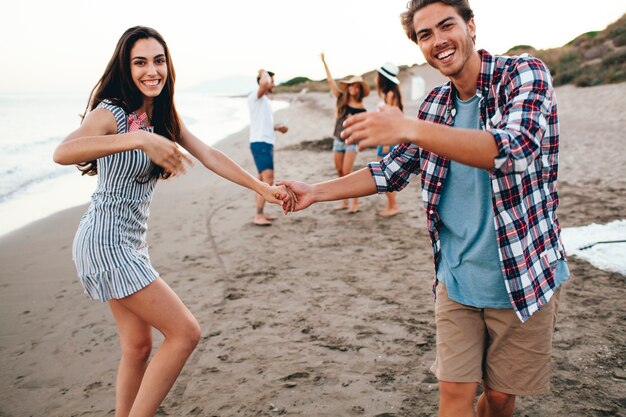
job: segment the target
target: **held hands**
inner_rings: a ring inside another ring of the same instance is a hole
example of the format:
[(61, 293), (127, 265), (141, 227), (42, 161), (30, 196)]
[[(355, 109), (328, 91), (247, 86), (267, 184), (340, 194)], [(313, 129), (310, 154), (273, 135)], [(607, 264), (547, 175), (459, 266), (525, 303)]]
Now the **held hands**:
[(386, 105), (381, 108), (379, 112), (369, 112), (356, 114), (350, 117), (343, 123), (344, 129), (341, 134), (341, 137), (346, 140), (347, 145), (357, 143), (360, 150), (366, 148), (381, 145), (395, 145), (407, 141), (409, 136), (404, 133), (402, 129), (407, 118), (403, 114), (397, 107)]
[(294, 196), (292, 200), (287, 203), (283, 202), (283, 212), (286, 214), (291, 211), (293, 212), (302, 210), (308, 207), (315, 202), (315, 200), (312, 186), (308, 184), (295, 181), (287, 180), (285, 181), (279, 181), (276, 185), (284, 187)]
[(187, 169), (187, 164), (192, 165), (193, 163), (191, 159), (180, 151), (176, 143), (160, 135), (141, 130), (137, 130), (134, 134), (140, 135), (140, 144), (139, 148), (143, 150), (155, 164), (163, 168), (165, 172), (170, 173), (172, 177), (180, 174), (185, 173)]
[(297, 199), (295, 195), (292, 190), (283, 185), (277, 185), (271, 186), (268, 184), (263, 183), (264, 186), (259, 193), (267, 202), (280, 205), (283, 207), (283, 211), (286, 215), (289, 211), (293, 211), (293, 209), (297, 203)]

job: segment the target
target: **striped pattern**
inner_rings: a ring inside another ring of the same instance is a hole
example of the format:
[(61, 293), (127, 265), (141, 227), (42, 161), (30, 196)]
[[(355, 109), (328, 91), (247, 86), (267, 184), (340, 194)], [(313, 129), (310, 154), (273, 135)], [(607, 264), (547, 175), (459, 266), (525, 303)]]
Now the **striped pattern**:
[[(481, 49), (482, 66), (477, 84), (477, 94), (480, 98), (481, 127), (493, 134), (499, 150), (494, 169), (489, 171), (501, 268), (512, 305), (521, 321), (525, 321), (549, 301), (555, 290), (554, 271), (557, 260), (566, 258), (560, 235), (560, 227), (556, 215), (558, 200), (556, 185), (558, 165), (559, 133), (556, 100), (549, 72), (542, 62), (527, 55), (516, 57), (495, 57)], [(441, 219), (437, 211), (449, 165), (449, 160), (410, 144), (402, 144), (379, 163), (371, 163), (370, 168), (379, 192), (396, 191), (406, 187), (412, 174), (421, 174), (422, 195), (436, 266), (439, 260)], [(418, 119), (440, 124), (453, 125), (455, 113), (453, 85), (449, 82), (434, 89), (423, 102), (418, 113)], [(433, 294), (438, 283), (435, 276)]]
[[(127, 296), (145, 287), (159, 276), (156, 270), (151, 266), (146, 242), (147, 222), (152, 193), (156, 182), (156, 178), (147, 179), (152, 169), (151, 161), (142, 150), (131, 150), (98, 158), (98, 185), (92, 196), (90, 207), (81, 220), (73, 244), (73, 256), (77, 271), (86, 293), (92, 299), (106, 301)], [(117, 122), (118, 133), (124, 133), (131, 130), (128, 126), (128, 116), (123, 109), (106, 101), (99, 104), (97, 108), (103, 108), (111, 111)]]

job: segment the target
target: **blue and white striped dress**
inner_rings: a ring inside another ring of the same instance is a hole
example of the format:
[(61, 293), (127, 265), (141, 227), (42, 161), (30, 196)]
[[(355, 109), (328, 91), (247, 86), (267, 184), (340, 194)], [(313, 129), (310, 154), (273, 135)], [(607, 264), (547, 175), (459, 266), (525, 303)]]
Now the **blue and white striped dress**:
[[(98, 175), (97, 187), (91, 198), (91, 205), (81, 220), (73, 244), (73, 256), (79, 277), (86, 293), (91, 299), (105, 301), (122, 298), (134, 293), (145, 287), (156, 279), (159, 275), (150, 262), (146, 240), (147, 222), (151, 198), (157, 179), (152, 177), (146, 182), (153, 166), (149, 158), (142, 150), (129, 150), (97, 159)], [(116, 120), (118, 133), (128, 132), (128, 116), (122, 108), (105, 101), (99, 104), (96, 108), (104, 108), (112, 112)]]

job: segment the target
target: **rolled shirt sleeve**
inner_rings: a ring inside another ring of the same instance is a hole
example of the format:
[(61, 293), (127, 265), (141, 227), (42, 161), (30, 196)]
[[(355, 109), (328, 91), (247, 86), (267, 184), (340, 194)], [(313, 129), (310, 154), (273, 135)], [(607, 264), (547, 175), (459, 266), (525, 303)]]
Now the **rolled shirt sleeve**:
[(381, 161), (368, 163), (368, 166), (376, 184), (377, 192), (381, 193), (399, 191), (406, 187), (411, 180), (411, 176), (419, 174), (420, 170), (420, 150), (416, 145), (405, 143), (396, 147), (386, 156)]
[(489, 118), (487, 129), (494, 137), (499, 153), (494, 160), (494, 169), (503, 173), (519, 173), (525, 171), (540, 154), (541, 142), (548, 128), (548, 120), (553, 112), (551, 88), (551, 77), (547, 69), (541, 61), (534, 59), (527, 59), (520, 63), (511, 74), (508, 86), (508, 101), (501, 114), (495, 114)]

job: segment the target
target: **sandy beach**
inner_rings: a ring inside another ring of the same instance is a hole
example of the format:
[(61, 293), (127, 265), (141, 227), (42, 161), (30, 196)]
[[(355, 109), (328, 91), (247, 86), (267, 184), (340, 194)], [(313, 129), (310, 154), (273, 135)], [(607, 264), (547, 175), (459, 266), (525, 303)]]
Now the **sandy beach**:
[[(268, 211), (279, 217), (271, 228), (258, 228), (251, 223), (254, 212), (254, 193), (230, 183), (196, 165), (187, 175), (158, 183), (151, 209), (149, 240), (152, 263), (198, 319), (204, 336), (157, 415), (182, 416), (333, 416), (401, 417), (434, 416), (437, 408), (436, 380), (429, 370), (435, 354), (434, 306), (431, 296), (433, 262), (417, 178), (397, 197), (402, 214), (387, 220), (374, 216), (386, 203), (383, 195), (362, 198), (358, 214), (333, 211), (334, 203), (317, 204), (303, 212), (283, 216), (276, 205)], [(113, 416), (114, 383), (119, 351), (115, 326), (107, 305), (87, 299), (77, 279), (71, 256), (71, 243), (85, 206), (58, 213), (0, 238), (0, 417)], [(552, 392), (548, 396), (518, 398), (516, 416), (626, 416), (626, 277), (597, 269), (586, 262), (570, 257), (571, 279), (564, 285), (554, 342)], [(626, 83), (581, 89), (569, 86), (557, 88), (562, 133), (559, 184), (561, 203), (558, 214), (562, 228), (626, 218), (626, 161), (623, 132), (626, 125)], [(328, 93), (303, 93), (278, 96), (292, 104), (275, 115), (276, 122), (288, 124), (290, 131), (277, 139), (276, 178), (318, 182), (336, 177), (328, 138), (334, 123), (334, 101)], [(216, 145), (251, 172), (255, 172), (248, 146), (247, 128)], [(357, 168), (375, 159), (375, 150), (369, 149), (357, 155)], [(420, 66), (429, 88), (441, 77)], [(418, 102), (407, 102), (406, 114), (415, 116)], [(376, 109), (375, 91), (365, 103), (369, 110)], [(162, 339), (155, 333), (156, 346)]]

